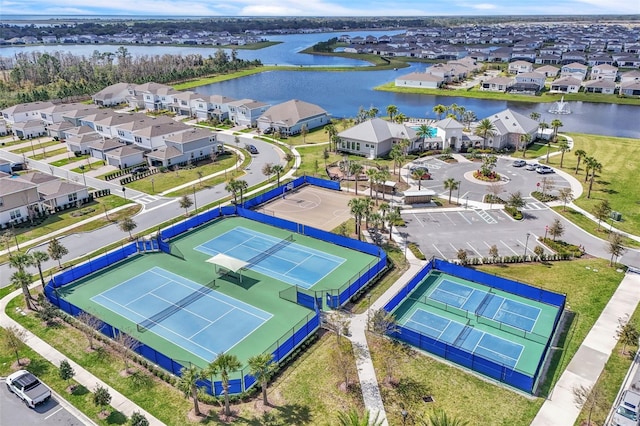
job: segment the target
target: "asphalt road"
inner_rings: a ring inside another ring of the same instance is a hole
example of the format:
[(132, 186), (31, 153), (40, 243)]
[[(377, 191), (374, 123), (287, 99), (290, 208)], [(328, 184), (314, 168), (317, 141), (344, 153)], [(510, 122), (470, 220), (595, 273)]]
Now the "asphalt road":
[[(102, 248), (116, 241), (124, 240), (128, 237), (128, 233), (122, 232), (115, 223), (90, 232), (73, 234), (60, 238), (60, 242), (70, 251), (61, 261), (73, 259)], [(185, 211), (179, 207), (178, 198), (172, 198), (146, 195), (137, 195), (138, 201), (144, 204), (144, 209), (133, 218), (138, 227), (132, 232), (136, 233), (146, 229), (150, 229), (174, 218), (179, 221), (184, 216)], [(268, 143), (239, 135), (241, 148), (246, 143), (254, 144), (258, 148), (259, 154), (252, 155), (250, 164), (244, 169), (246, 173), (241, 179), (246, 180), (250, 188), (266, 180), (266, 176), (262, 174), (262, 169), (266, 163), (277, 164), (284, 164), (284, 153), (278, 148)], [(230, 194), (224, 189), (227, 183), (222, 183), (197, 192), (191, 197), (198, 206), (214, 203)], [(14, 271), (10, 268), (8, 262), (0, 265), (0, 288), (9, 285), (9, 280)], [(56, 261), (50, 260), (42, 264), (42, 269), (46, 270), (57, 265)], [(46, 251), (47, 241), (29, 250)], [(224, 141), (235, 147), (234, 136), (220, 134), (221, 138), (230, 137), (230, 141)], [(6, 158), (6, 152), (0, 150), (0, 157)], [(130, 196), (130, 191), (126, 190), (126, 195)], [(33, 267), (33, 272), (37, 272)]]
[(0, 384), (0, 424), (4, 425), (37, 426), (61, 425), (66, 426), (80, 426), (86, 424), (65, 408), (59, 401), (57, 396), (52, 397), (48, 402), (33, 409), (28, 408), (22, 401), (22, 400), (8, 390), (3, 379)]

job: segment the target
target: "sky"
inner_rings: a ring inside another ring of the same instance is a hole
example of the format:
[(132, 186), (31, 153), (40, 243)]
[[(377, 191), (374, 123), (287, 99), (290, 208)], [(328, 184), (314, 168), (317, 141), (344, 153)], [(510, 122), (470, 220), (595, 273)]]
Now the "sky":
[(561, 15), (640, 14), (640, 0), (500, 0), (473, 1), (469, 0), (276, 0), (88, 0), (0, 0), (0, 18), (4, 15), (84, 15), (203, 16), (421, 16), (492, 15)]

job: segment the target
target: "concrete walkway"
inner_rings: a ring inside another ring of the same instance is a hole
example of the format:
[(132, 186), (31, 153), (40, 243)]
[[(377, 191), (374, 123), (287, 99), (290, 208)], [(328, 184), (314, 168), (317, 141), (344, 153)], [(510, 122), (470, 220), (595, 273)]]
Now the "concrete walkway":
[(631, 315), (640, 301), (640, 274), (627, 273), (614, 294), (589, 333), (556, 384), (549, 396), (530, 425), (537, 426), (573, 425), (579, 416), (582, 407), (575, 404), (573, 398), (573, 389), (580, 386), (590, 387), (595, 384), (603, 369), (617, 342), (615, 334), (618, 324), (618, 319), (626, 314)]
[[(75, 372), (74, 380), (91, 391), (95, 389), (97, 385), (107, 388), (111, 396), (111, 407), (129, 417), (136, 411), (144, 415), (149, 421), (149, 425), (160, 426), (165, 424), (157, 419), (95, 376), (90, 373), (81, 366), (68, 358), (44, 341), (26, 329), (9, 317), (6, 313), (6, 307), (9, 301), (21, 294), (21, 290), (16, 290), (0, 300), (0, 326), (5, 328), (13, 326), (26, 331), (25, 343), (41, 356), (49, 361), (59, 368), (60, 362), (66, 359), (71, 365)], [(81, 413), (78, 417), (83, 416)]]

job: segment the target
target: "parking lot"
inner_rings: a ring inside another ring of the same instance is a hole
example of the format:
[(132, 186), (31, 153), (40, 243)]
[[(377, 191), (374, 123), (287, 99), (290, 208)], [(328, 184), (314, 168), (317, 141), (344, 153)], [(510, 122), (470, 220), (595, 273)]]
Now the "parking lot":
[(55, 394), (48, 402), (33, 409), (28, 408), (21, 400), (9, 391), (2, 380), (2, 385), (0, 388), (0, 425), (7, 425), (34, 426), (60, 425), (69, 426), (76, 426), (85, 425), (85, 423), (78, 419), (59, 403)]
[[(458, 211), (446, 211), (404, 210), (402, 214), (407, 227), (399, 230), (403, 234), (408, 234), (409, 241), (417, 244), (428, 258), (432, 256), (444, 259), (457, 259), (457, 253), (460, 248), (466, 250), (469, 257), (489, 257), (489, 251), (492, 245), (497, 245), (499, 256), (514, 256), (527, 254), (532, 255), (537, 242), (536, 238), (542, 236), (531, 231), (532, 221), (515, 221), (501, 210), (486, 210), (469, 208)], [(545, 252), (550, 253), (546, 248)]]

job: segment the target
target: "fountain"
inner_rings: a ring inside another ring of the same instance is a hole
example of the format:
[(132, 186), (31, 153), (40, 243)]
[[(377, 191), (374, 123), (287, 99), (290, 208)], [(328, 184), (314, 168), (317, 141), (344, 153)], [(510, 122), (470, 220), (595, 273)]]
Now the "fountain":
[(553, 104), (552, 108), (550, 108), (548, 112), (552, 113), (553, 114), (569, 114), (571, 113), (570, 109), (568, 105), (564, 100), (564, 96), (562, 96), (561, 100)]

